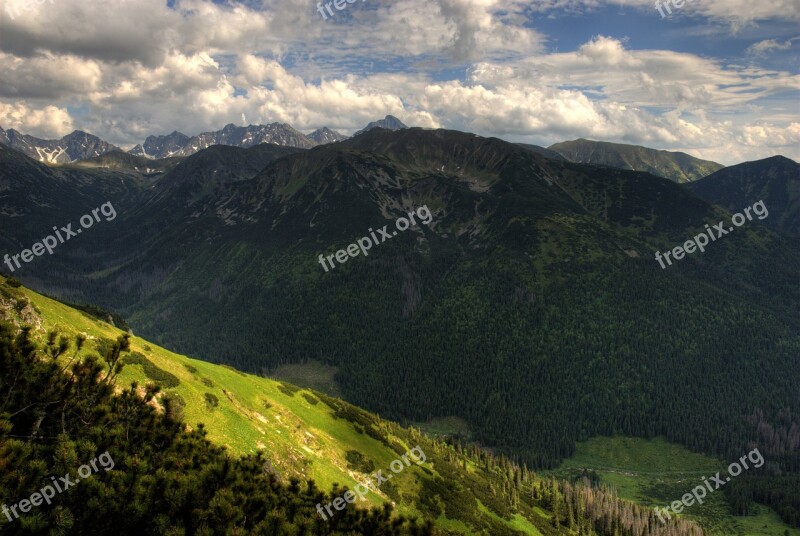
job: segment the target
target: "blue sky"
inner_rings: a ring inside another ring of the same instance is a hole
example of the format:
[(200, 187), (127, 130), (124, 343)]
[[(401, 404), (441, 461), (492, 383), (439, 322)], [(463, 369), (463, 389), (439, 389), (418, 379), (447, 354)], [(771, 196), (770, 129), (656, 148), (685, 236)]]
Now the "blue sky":
[(455, 129), (542, 145), (582, 137), (683, 151), (727, 164), (782, 154), (800, 160), (800, 17), (795, 0), (692, 0), (662, 19), (652, 0), (450, 0), (356, 1), (324, 20), (311, 0), (212, 1), (111, 0), (89, 4), (81, 0), (50, 0), (25, 10), (23, 0), (8, 0), (0, 16), (0, 126), (44, 137), (58, 137), (79, 128), (127, 148), (149, 136), (178, 130), (190, 135), (246, 120), (251, 123), (285, 122), (306, 133), (325, 125), (349, 135), (371, 121), (391, 113), (412, 126)]

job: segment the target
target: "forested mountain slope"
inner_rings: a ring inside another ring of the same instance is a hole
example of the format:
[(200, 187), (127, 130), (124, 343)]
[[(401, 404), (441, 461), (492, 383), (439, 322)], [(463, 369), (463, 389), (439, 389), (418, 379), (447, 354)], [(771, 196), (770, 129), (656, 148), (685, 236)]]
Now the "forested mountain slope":
[(764, 221), (765, 225), (794, 234), (800, 234), (800, 164), (782, 156), (777, 156), (757, 161), (744, 163), (726, 168), (694, 183), (685, 185), (689, 190), (707, 201), (721, 206), (734, 212), (749, 204), (750, 199), (763, 200), (775, 214)]
[[(7, 395), (0, 410), (0, 462), (5, 468), (0, 479), (0, 503), (11, 504), (39, 488), (46, 475), (72, 472), (98, 452), (108, 452), (115, 464), (74, 490), (57, 495), (53, 502), (11, 524), (0, 518), (4, 535), (49, 529), (93, 535), (112, 530), (124, 534), (184, 531), (197, 533), (284, 534), (450, 534), (488, 531), (492, 534), (618, 534), (699, 534), (699, 528), (683, 521), (660, 527), (650, 510), (619, 501), (604, 490), (540, 479), (525, 468), (478, 450), (435, 441), (413, 429), (405, 429), (326, 395), (177, 355), (118, 330), (100, 320), (2, 279), (0, 283), (0, 386)], [(328, 503), (347, 489), (369, 481), (368, 473), (388, 467), (411, 447), (423, 454), (392, 480), (366, 496), (368, 500), (357, 508), (350, 506), (330, 520), (320, 519), (316, 505)]]
[[(92, 230), (93, 258), (66, 256), (61, 271), (51, 270), (45, 289), (76, 301), (94, 302), (123, 312), (136, 331), (183, 352), (257, 372), (315, 359), (338, 369), (336, 377), (346, 400), (404, 423), (454, 415), (465, 420), (478, 441), (531, 466), (548, 468), (572, 453), (575, 441), (613, 432), (644, 437), (660, 435), (698, 451), (736, 459), (752, 441), (764, 445), (775, 473), (797, 479), (799, 445), (787, 439), (800, 424), (797, 395), (800, 289), (797, 278), (800, 250), (796, 238), (772, 231), (756, 219), (714, 241), (705, 249), (661, 269), (654, 252), (670, 250), (719, 222), (729, 222), (732, 214), (699, 198), (680, 185), (646, 173), (555, 161), (503, 141), (454, 131), (409, 129), (394, 132), (376, 129), (349, 140), (275, 158), (252, 177), (234, 181), (204, 179), (172, 192), (169, 180), (185, 162), (150, 187), (120, 201), (118, 221)], [(318, 260), (385, 226), (392, 238), (326, 272)], [(430, 210), (431, 220), (391, 236), (393, 221), (423, 206)], [(36, 281), (38, 264), (21, 276)]]

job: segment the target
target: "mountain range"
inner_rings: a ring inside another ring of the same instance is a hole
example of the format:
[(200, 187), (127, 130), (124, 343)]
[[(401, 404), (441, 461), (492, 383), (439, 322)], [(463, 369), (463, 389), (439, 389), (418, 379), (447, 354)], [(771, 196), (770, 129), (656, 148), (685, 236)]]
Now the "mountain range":
[(753, 163), (735, 165), (716, 172), (705, 178), (687, 185), (688, 189), (700, 197), (723, 207), (732, 212), (738, 212), (749, 205), (751, 199), (763, 200), (775, 213), (775, 217), (764, 219), (764, 224), (773, 228), (800, 235), (800, 164), (790, 159), (780, 156)]
[[(549, 148), (528, 144), (517, 145), (552, 159), (648, 172), (679, 182), (687, 182), (697, 180), (723, 168), (720, 164), (695, 158), (687, 154), (650, 149), (645, 147), (592, 141), (581, 139), (553, 145)], [(176, 131), (168, 135), (148, 136), (146, 140), (129, 151), (131, 155), (154, 160), (189, 156), (213, 145), (225, 145), (246, 148), (264, 143), (305, 149), (346, 140), (345, 136), (324, 126), (306, 136), (287, 124), (273, 123), (268, 125), (251, 125), (243, 128), (230, 124), (218, 131), (208, 132), (191, 137)], [(51, 164), (60, 164), (90, 159), (119, 149), (93, 136), (78, 131), (59, 140), (44, 140), (20, 134), (13, 130), (6, 132), (0, 129), (0, 142), (23, 152), (34, 159)], [(372, 122), (353, 136), (358, 136), (373, 129), (399, 130), (409, 128), (395, 117), (388, 114), (384, 119)]]
[[(348, 139), (344, 135), (325, 127), (319, 129), (306, 136), (285, 123), (273, 123), (268, 125), (253, 125), (242, 127), (231, 124), (225, 126), (222, 130), (203, 133), (193, 137), (174, 131), (169, 135), (148, 136), (143, 144), (138, 144), (129, 151), (131, 155), (154, 159), (188, 156), (213, 145), (225, 145), (246, 148), (265, 143), (291, 147), (307, 148)], [(39, 161), (51, 164), (61, 164), (90, 159), (120, 149), (80, 130), (57, 140), (45, 140), (20, 133), (10, 128), (7, 132), (0, 127), (0, 143), (11, 147)], [(392, 115), (383, 120), (371, 123), (363, 131), (378, 127), (392, 129), (407, 128)]]
[(78, 130), (57, 140), (44, 140), (28, 135), (22, 134), (13, 129), (6, 130), (0, 129), (0, 143), (21, 152), (34, 159), (51, 164), (59, 164), (96, 157), (111, 151), (119, 149), (95, 136)]
[(723, 168), (721, 164), (696, 158), (685, 153), (657, 150), (639, 146), (579, 139), (550, 145), (549, 149), (560, 154), (571, 162), (609, 166), (617, 168), (648, 172), (681, 183), (697, 180)]
[[(175, 160), (160, 173), (148, 175), (129, 166), (47, 166), (0, 146), (0, 245), (14, 253), (40, 239), (54, 224), (72, 221), (111, 200), (119, 215), (12, 275), (34, 288), (76, 303), (92, 303), (122, 314), (137, 333), (186, 354), (259, 374), (315, 361), (336, 370), (332, 387), (352, 403), (405, 424), (453, 418), (467, 423), (466, 437), (533, 468), (551, 468), (573, 452), (575, 442), (601, 435), (661, 436), (699, 452), (733, 460), (755, 441), (770, 460), (773, 479), (740, 476), (736, 484), (789, 519), (797, 498), (777, 490), (800, 483), (796, 389), (800, 292), (797, 282), (800, 245), (792, 232), (797, 165), (781, 156), (717, 171), (725, 187), (704, 186), (702, 192), (650, 173), (550, 158), (531, 148), (456, 131), (413, 128), (394, 131), (376, 128), (347, 140), (306, 149), (264, 144), (246, 148), (215, 146)], [(665, 270), (653, 258), (654, 251), (667, 251), (765, 195), (773, 227), (754, 221)], [(326, 273), (317, 261), (424, 205), (432, 212), (430, 225), (417, 225)]]

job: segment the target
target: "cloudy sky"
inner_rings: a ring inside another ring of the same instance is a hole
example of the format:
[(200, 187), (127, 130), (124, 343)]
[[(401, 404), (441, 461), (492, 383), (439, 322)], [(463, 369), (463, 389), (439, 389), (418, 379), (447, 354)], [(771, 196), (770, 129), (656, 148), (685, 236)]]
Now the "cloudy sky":
[(325, 125), (347, 135), (390, 113), (412, 126), (449, 128), (542, 145), (580, 137), (678, 150), (726, 164), (783, 154), (800, 161), (800, 13), (797, 0), (693, 0), (660, 13), (651, 0), (356, 0), (322, 19), (316, 0), (179, 1), (129, 0), (0, 0), (0, 127), (53, 139), (80, 128), (127, 149), (150, 135), (180, 131), (190, 135), (221, 128), (226, 124), (286, 122), (305, 133)]

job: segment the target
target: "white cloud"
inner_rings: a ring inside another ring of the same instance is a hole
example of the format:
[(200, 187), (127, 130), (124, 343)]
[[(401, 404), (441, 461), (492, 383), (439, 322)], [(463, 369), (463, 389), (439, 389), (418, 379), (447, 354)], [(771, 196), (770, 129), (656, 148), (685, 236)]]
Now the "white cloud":
[[(728, 65), (709, 57), (668, 50), (636, 50), (625, 40), (599, 34), (571, 51), (546, 53), (544, 34), (528, 25), (530, 12), (598, 9), (609, 2), (562, 0), (532, 3), (515, 0), (435, 0), (415, 2), (359, 1), (325, 22), (306, 0), (262, 0), (258, 10), (235, 3), (220, 5), (200, 0), (183, 0), (173, 10), (160, 1), (83, 3), (77, 0), (53, 0), (53, 4), (11, 20), (0, 18), (0, 67), (5, 75), (0, 82), (0, 125), (31, 133), (61, 135), (74, 124), (120, 146), (130, 146), (146, 136), (180, 130), (188, 134), (219, 128), (246, 115), (251, 122), (286, 122), (305, 132), (326, 125), (348, 134), (389, 113), (412, 125), (453, 128), (543, 144), (581, 136), (698, 152), (729, 159), (780, 151), (796, 158), (798, 74), (759, 67), (754, 59), (746, 66)], [(751, 48), (754, 54), (784, 49), (792, 43), (765, 39)], [(755, 8), (742, 11), (742, 20), (776, 12)], [(717, 9), (721, 0), (705, 0), (706, 9)], [(645, 5), (643, 0), (629, 0), (628, 5)]]
[(38, 109), (27, 106), (23, 101), (12, 105), (0, 102), (0, 125), (7, 130), (13, 128), (23, 133), (45, 138), (59, 138), (72, 132), (74, 129), (70, 115), (66, 110), (55, 106), (48, 106)]
[(751, 55), (760, 56), (765, 55), (774, 50), (789, 50), (792, 46), (792, 41), (796, 40), (800, 40), (800, 37), (787, 40), (782, 43), (774, 39), (763, 40), (752, 45), (747, 49), (747, 53)]

